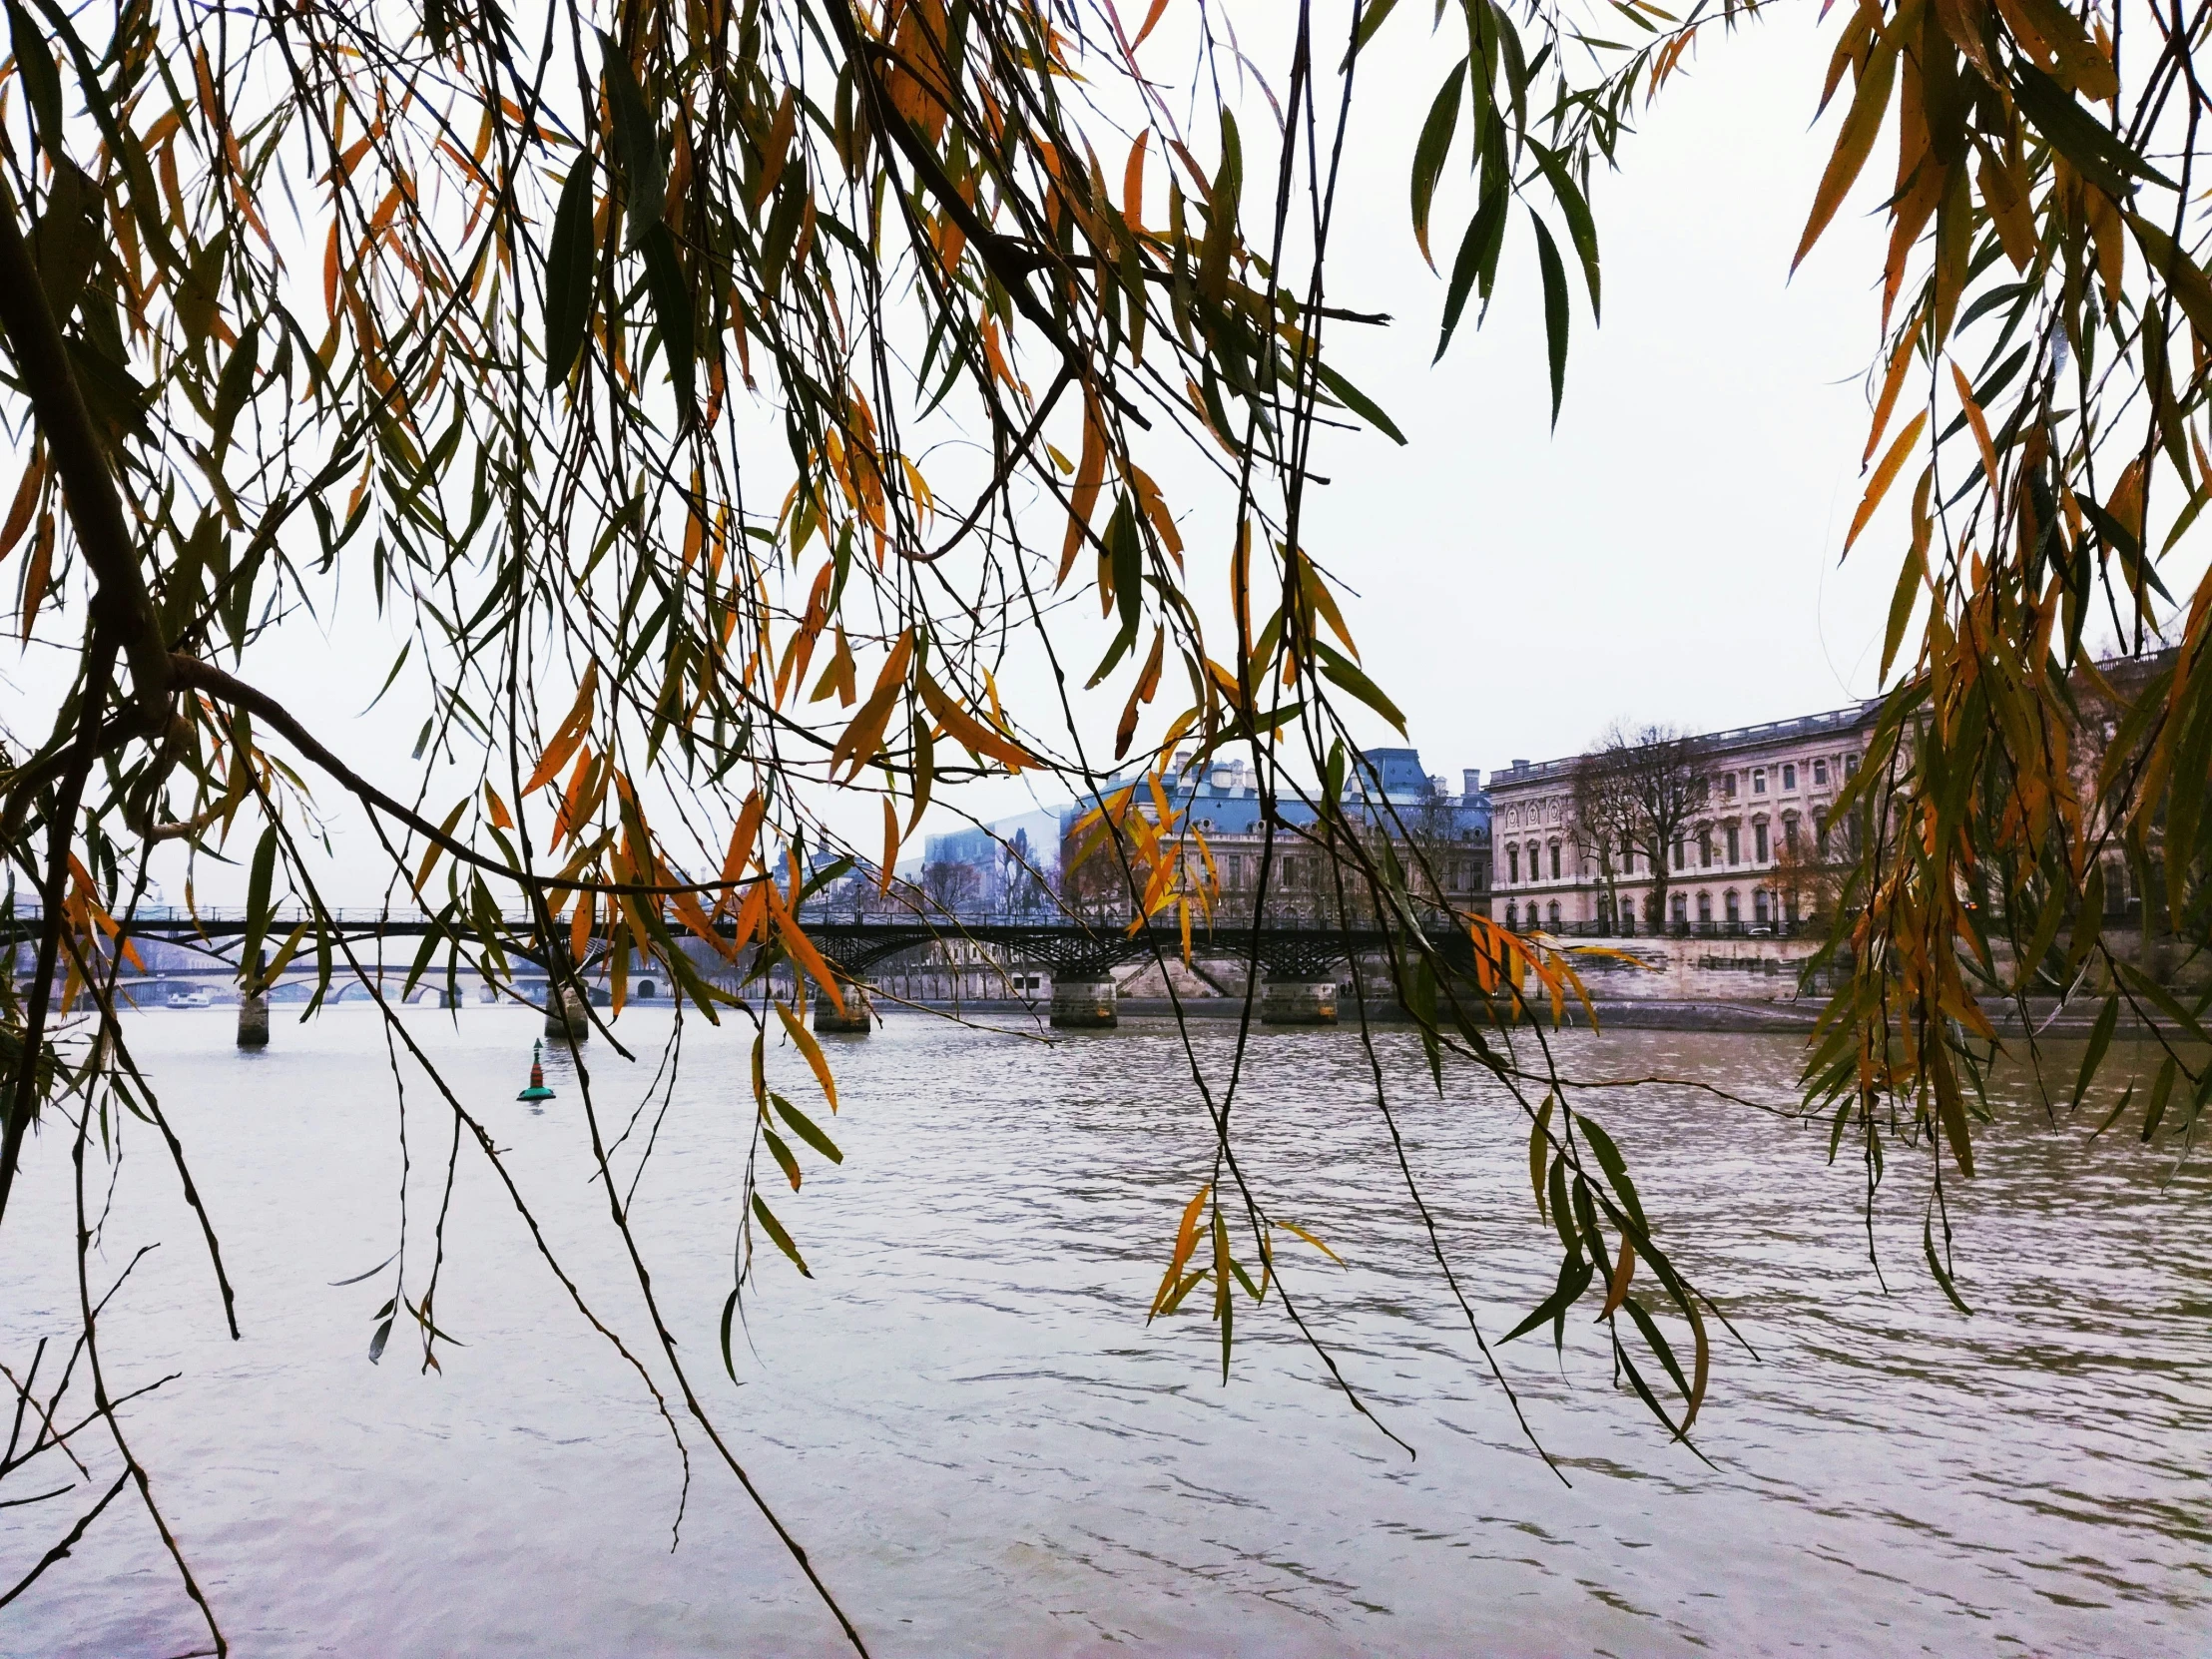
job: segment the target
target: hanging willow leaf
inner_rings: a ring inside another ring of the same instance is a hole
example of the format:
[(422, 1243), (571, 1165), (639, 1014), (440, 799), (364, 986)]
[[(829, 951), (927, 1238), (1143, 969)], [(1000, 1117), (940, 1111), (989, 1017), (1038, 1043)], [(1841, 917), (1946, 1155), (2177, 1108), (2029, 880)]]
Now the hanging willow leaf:
[(597, 252), (594, 225), (593, 169), (589, 152), (580, 152), (572, 165), (556, 211), (546, 270), (547, 338), (545, 351), (548, 386), (564, 382), (583, 346), (591, 311)]

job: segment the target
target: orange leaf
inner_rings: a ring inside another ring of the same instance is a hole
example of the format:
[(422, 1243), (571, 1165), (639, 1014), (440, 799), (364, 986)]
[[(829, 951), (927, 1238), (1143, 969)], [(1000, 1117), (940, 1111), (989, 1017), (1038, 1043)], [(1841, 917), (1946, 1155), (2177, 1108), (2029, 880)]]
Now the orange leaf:
[(1871, 519), (1926, 425), (1928, 412), (1924, 409), (1915, 416), (1882, 459), (1870, 480), (1847, 537), (1844, 552), (1848, 552)]
[(4, 559), (30, 525), (44, 471), (43, 455), (36, 452), (27, 466), (4, 525), (0, 527), (0, 559)]
[(787, 1030), (808, 1061), (832, 1113), (837, 1112), (837, 1097), (832, 1075), (818, 1041), (787, 1004), (779, 1000), (775, 1006)]
[(1953, 359), (1949, 364), (1956, 391), (1980, 452), (1985, 480), (1993, 490), (1998, 480), (1997, 462), (1988, 426), (1981, 410), (1973, 397), (1968, 379)]

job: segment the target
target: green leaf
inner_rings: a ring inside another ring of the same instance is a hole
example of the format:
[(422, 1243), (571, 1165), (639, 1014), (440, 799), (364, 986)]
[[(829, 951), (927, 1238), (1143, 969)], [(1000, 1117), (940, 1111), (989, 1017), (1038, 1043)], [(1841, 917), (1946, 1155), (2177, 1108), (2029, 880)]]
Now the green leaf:
[(1434, 190), (1455, 133), (1468, 61), (1464, 56), (1452, 68), (1433, 101), (1416, 145), (1410, 182), (1411, 215), (1416, 241), (1424, 258), (1433, 270), (1434, 262), (1428, 246), (1428, 224)]
[(2078, 1108), (2103, 1059), (2112, 1039), (2119, 1010), (2119, 999), (2116, 994), (2107, 998), (2092, 1029), (2069, 1109)]
[(824, 1131), (783, 1095), (772, 1093), (771, 1098), (780, 1114), (797, 1135), (820, 1154), (834, 1164), (842, 1164), (842, 1153)]
[(1345, 405), (1402, 447), (1407, 441), (1400, 430), (1382, 408), (1337, 371), (1317, 360), (1314, 365), (1318, 376), (1324, 385)]
[(587, 333), (595, 278), (596, 253), (594, 225), (593, 159), (588, 151), (582, 151), (572, 167), (559, 200), (550, 243), (546, 271), (546, 364), (548, 388), (563, 383), (580, 352)]
[(1578, 1113), (1573, 1118), (1574, 1124), (1593, 1149), (1609, 1181), (1638, 1230), (1648, 1238), (1649, 1230), (1637, 1193), (1628, 1173), (1625, 1161), (1607, 1133), (1592, 1119)]
[(783, 1172), (795, 1192), (801, 1188), (803, 1176), (796, 1158), (789, 1146), (774, 1129), (764, 1122), (763, 1135), (771, 1154)]
[(1367, 6), (1361, 16), (1360, 27), (1340, 67), (1340, 74), (1351, 67), (1355, 58), (1373, 37), (1393, 10), (1397, 0), (1376, 0), (1373, 4)]
[(1486, 190), (1461, 242), (1450, 276), (1434, 360), (1440, 360), (1451, 339), (1479, 274), (1489, 265), (1502, 239), (1507, 206), (1505, 192)]
[(45, 33), (36, 27), (15, 0), (9, 0), (8, 9), (13, 52), (37, 128), (37, 142), (59, 166), (68, 160), (63, 144), (64, 123), (61, 88), (57, 65), (49, 49)]
[(693, 290), (678, 255), (674, 236), (666, 224), (656, 221), (640, 239), (646, 266), (647, 283), (661, 335), (663, 349), (686, 425), (695, 417), (695, 343)]
[(2178, 1074), (2178, 1062), (2170, 1055), (2162, 1067), (2153, 1087), (2151, 1098), (2147, 1107), (2141, 1138), (2146, 1145), (2151, 1142), (2164, 1115)]
[(726, 1370), (732, 1381), (736, 1381), (732, 1346), (733, 1328), (739, 1302), (739, 1291), (734, 1287), (726, 1299), (720, 1322), (720, 1344)]
[(1560, 1318), (1578, 1301), (1587, 1289), (1594, 1273), (1589, 1260), (1577, 1253), (1563, 1259), (1553, 1293), (1500, 1340), (1500, 1344), (1509, 1343), (1542, 1325)]
[(2172, 189), (2177, 187), (2085, 110), (2064, 87), (2019, 55), (2012, 60), (2014, 100), (2021, 113), (2083, 177), (2116, 202), (2124, 202), (2132, 193), (2128, 175)]
[(241, 972), (252, 982), (268, 927), (277, 841), (276, 829), (272, 825), (267, 827), (259, 840), (251, 862), (247, 906), (246, 930), (241, 951)]
[(1547, 1220), (1545, 1189), (1549, 1144), (1547, 1132), (1554, 1106), (1554, 1096), (1547, 1093), (1539, 1110), (1532, 1119), (1528, 1156), (1531, 1181), (1540, 1219)]
[(812, 1278), (812, 1274), (789, 1235), (757, 1192), (752, 1199), (752, 1212), (772, 1240), (805, 1277)]
[(1368, 677), (1364, 672), (1340, 652), (1316, 639), (1310, 644), (1326, 677), (1381, 715), (1403, 736), (1406, 731), (1404, 715)]
[(1973, 1311), (1965, 1304), (1955, 1288), (1949, 1273), (1939, 1259), (1933, 1238), (1933, 1205), (1924, 1221), (1924, 1248), (1928, 1265), (1946, 1298), (1962, 1313), (1970, 1317)]
[(613, 121), (615, 141), (624, 179), (631, 246), (636, 247), (660, 220), (666, 186), (657, 128), (626, 54), (603, 30), (599, 36)]
[(1593, 218), (1585, 198), (1557, 153), (1531, 141), (1529, 149), (1534, 153), (1566, 219), (1572, 242), (1581, 263), (1595, 322), (1601, 315), (1601, 293), (1599, 256)]
[(1562, 262), (1550, 232), (1541, 217), (1530, 210), (1530, 219), (1535, 232), (1544, 291), (1546, 330), (1551, 389), (1551, 421), (1555, 429), (1562, 401), (1570, 321), (1569, 298)]

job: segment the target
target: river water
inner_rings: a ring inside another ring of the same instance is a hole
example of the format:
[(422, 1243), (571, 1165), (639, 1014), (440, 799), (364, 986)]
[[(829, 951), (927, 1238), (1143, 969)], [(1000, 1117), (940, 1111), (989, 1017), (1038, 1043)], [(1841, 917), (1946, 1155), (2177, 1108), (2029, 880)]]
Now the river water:
[[(1237, 1106), (1251, 1177), (1272, 1209), (1328, 1240), (1348, 1265), (1285, 1244), (1291, 1290), (1348, 1378), (1414, 1457), (1354, 1412), (1276, 1305), (1241, 1309), (1230, 1383), (1201, 1301), (1148, 1330), (1143, 1318), (1183, 1204), (1205, 1176), (1210, 1138), (1174, 1026), (1149, 1020), (1061, 1042), (898, 1015), (874, 1037), (838, 1043), (840, 1169), (805, 1151), (806, 1189), (774, 1199), (816, 1275), (766, 1254), (729, 1381), (715, 1336), (730, 1269), (747, 1098), (744, 1038), (692, 1023), (634, 1211), (663, 1306), (709, 1408), (879, 1654), (1062, 1653), (1118, 1643), (1170, 1654), (2199, 1653), (2212, 1649), (2212, 1292), (2205, 1165), (2044, 1116), (2017, 1083), (1982, 1140), (1980, 1178), (1951, 1188), (1966, 1319), (1948, 1307), (1921, 1264), (1921, 1174), (1901, 1152), (1876, 1208), (1884, 1288), (1868, 1260), (1859, 1166), (1827, 1167), (1825, 1134), (1682, 1089), (1646, 1085), (1592, 1103), (1630, 1159), (1661, 1233), (1759, 1351), (1719, 1350), (1695, 1457), (1656, 1430), (1582, 1325), (1557, 1363), (1545, 1334), (1503, 1350), (1506, 1372), (1568, 1487), (1530, 1449), (1423, 1250), (1355, 1031), (1255, 1031)], [(234, 1050), (229, 1009), (133, 1015), (132, 1037), (184, 1137), (238, 1282), (243, 1341), (226, 1339), (206, 1258), (155, 1136), (130, 1126), (95, 1291), (154, 1242), (103, 1323), (111, 1387), (182, 1374), (125, 1412), (169, 1516), (242, 1655), (834, 1653), (837, 1631), (729, 1474), (694, 1435), (690, 1500), (672, 1551), (683, 1470), (636, 1375), (582, 1322), (476, 1151), (461, 1146), (436, 1308), (443, 1372), (424, 1375), (403, 1328), (377, 1366), (365, 1351), (393, 1271), (344, 1287), (399, 1244), (400, 1112), (374, 1011), (339, 1007), (258, 1055)], [(1449, 1073), (1439, 1100), (1406, 1033), (1377, 1035), (1410, 1159), (1490, 1337), (1542, 1297), (1556, 1263), (1527, 1192), (1525, 1124), (1474, 1074)], [(504, 1150), (548, 1240), (595, 1308), (644, 1352), (651, 1334), (590, 1174), (576, 1077), (556, 1058), (545, 1110), (518, 1105), (532, 1016), (472, 1009), (404, 1018)], [(0, 1616), (0, 1654), (175, 1655), (205, 1642), (144, 1515), (119, 1500), (70, 1558)], [(71, 1333), (66, 1146), (51, 1132), (35, 1149), (0, 1244), (0, 1356), (19, 1371), (39, 1337)], [(1627, 1032), (1562, 1040), (1573, 1075), (1696, 1077), (1765, 1101), (1787, 1100), (1796, 1047), (1788, 1037)], [(452, 1121), (413, 1063), (404, 1061), (410, 1294), (423, 1285)], [(638, 1065), (593, 1045), (593, 1096), (610, 1121), (649, 1110), (617, 1161), (626, 1176), (652, 1123), (665, 1009), (623, 1018)], [(106, 1477), (0, 1518), (0, 1584), (13, 1582)], [(1199, 1061), (1218, 1080), (1235, 1027), (1196, 1025)], [(771, 1083), (808, 1103), (804, 1062), (779, 1048)]]

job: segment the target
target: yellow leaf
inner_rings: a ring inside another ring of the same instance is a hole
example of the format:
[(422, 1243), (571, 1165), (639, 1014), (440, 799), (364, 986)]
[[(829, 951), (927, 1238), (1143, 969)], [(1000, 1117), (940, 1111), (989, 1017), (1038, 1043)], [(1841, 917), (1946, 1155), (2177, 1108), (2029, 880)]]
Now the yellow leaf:
[(1899, 15), (1875, 46), (1859, 79), (1853, 102), (1843, 124), (1836, 147), (1818, 190), (1801, 242), (1792, 263), (1793, 272), (1814, 246), (1855, 182), (1873, 146), (1889, 106), (1898, 54), (1908, 18), (1918, 19), (1918, 11)]

